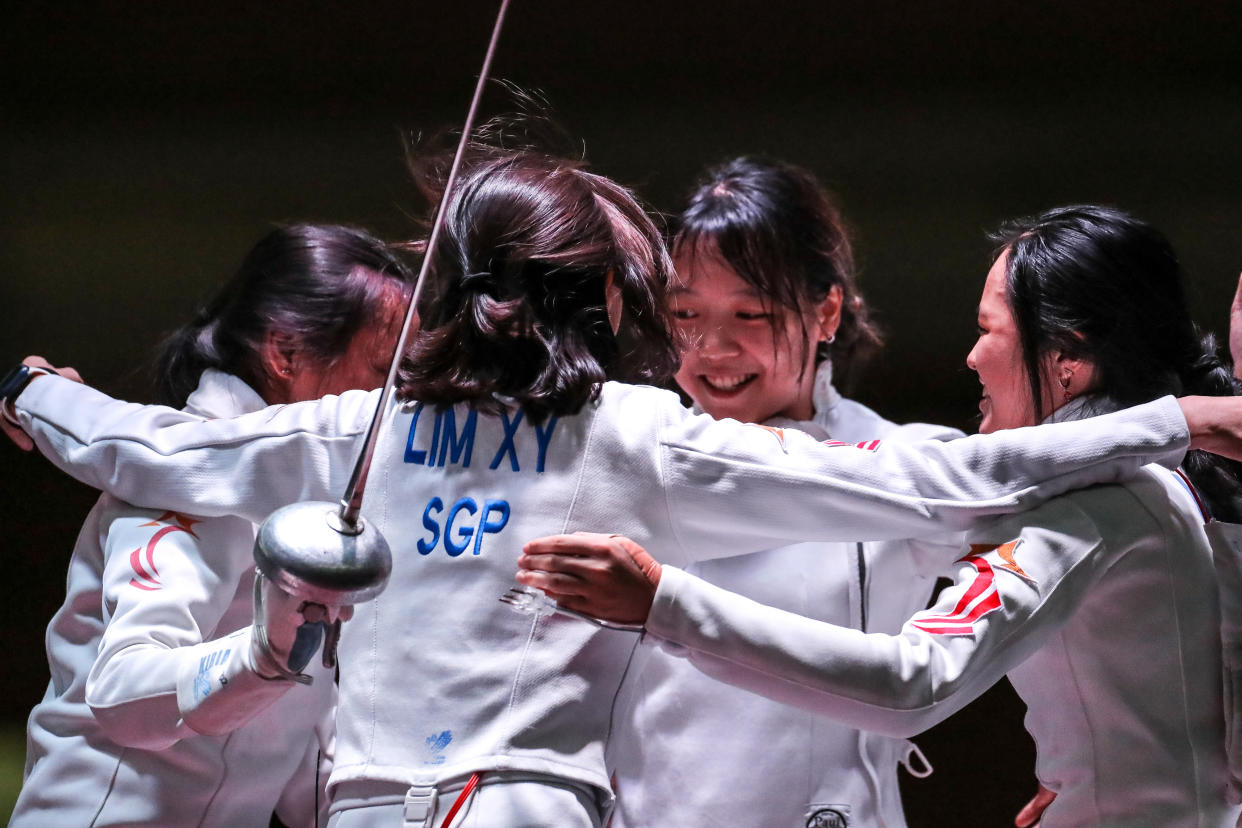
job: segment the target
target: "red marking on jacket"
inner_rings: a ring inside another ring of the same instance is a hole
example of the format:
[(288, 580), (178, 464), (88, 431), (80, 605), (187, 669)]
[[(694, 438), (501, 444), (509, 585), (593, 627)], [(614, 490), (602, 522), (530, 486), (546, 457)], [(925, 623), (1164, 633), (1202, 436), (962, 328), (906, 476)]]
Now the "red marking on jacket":
[(971, 564), (978, 573), (950, 613), (933, 613), (929, 611), (915, 615), (909, 623), (913, 626), (926, 632), (941, 635), (972, 635), (976, 632), (974, 623), (1002, 606), (999, 594), (994, 582), (994, 571), (990, 563), (979, 553), (973, 552), (960, 560)]
[(1200, 496), (1196, 488), (1180, 467), (1174, 470), (1191, 495), (1195, 502), (1205, 523), (1211, 522), (1211, 515)]
[(823, 441), (822, 445), (829, 447), (851, 447), (867, 451), (874, 452), (881, 446), (881, 440), (876, 439), (854, 443), (832, 440)]
[(193, 537), (198, 538), (191, 527), (202, 520), (189, 518), (174, 512), (166, 512), (155, 520), (141, 525), (141, 527), (160, 526), (171, 519), (173, 525), (165, 525), (152, 535), (144, 547), (140, 547), (130, 552), (130, 564), (136, 575), (128, 582), (132, 586), (149, 592), (163, 588), (154, 559), (155, 549), (160, 540), (169, 534), (177, 532), (185, 532)]

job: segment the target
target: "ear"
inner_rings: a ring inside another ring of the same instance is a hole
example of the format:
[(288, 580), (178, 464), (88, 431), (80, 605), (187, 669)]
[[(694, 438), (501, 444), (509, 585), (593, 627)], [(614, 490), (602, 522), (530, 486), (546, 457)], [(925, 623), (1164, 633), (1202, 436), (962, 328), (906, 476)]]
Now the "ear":
[(825, 342), (832, 342), (840, 326), (843, 306), (843, 294), (840, 285), (834, 285), (830, 290), (828, 296), (815, 308), (816, 322), (818, 329), (818, 341)]
[(1047, 383), (1050, 389), (1074, 397), (1093, 391), (1095, 386), (1095, 371), (1093, 362), (1076, 356), (1071, 356), (1060, 350), (1054, 350), (1047, 355), (1048, 377)]
[(286, 401), (289, 397), (289, 390), (298, 369), (299, 360), (297, 350), (292, 339), (284, 333), (268, 330), (260, 351), (260, 362), (267, 385), (261, 395), (268, 402), (273, 404)]

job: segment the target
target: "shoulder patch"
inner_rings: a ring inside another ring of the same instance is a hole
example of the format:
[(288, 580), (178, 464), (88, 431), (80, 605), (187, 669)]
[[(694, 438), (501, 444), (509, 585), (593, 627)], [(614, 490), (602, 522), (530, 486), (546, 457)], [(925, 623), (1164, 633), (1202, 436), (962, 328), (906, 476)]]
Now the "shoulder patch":
[(823, 441), (822, 444), (828, 447), (850, 447), (872, 452), (875, 452), (880, 446), (882, 441), (877, 438), (872, 440), (867, 440), (856, 443), (851, 443), (833, 440)]
[(1002, 606), (998, 591), (994, 582), (994, 571), (990, 563), (979, 553), (973, 553), (960, 560), (973, 565), (977, 574), (949, 613), (934, 613), (928, 610), (917, 614), (907, 623), (916, 628), (935, 635), (972, 635), (976, 633), (975, 623)]
[[(927, 611), (916, 615), (909, 621), (910, 625), (929, 633), (939, 635), (973, 635), (977, 632), (975, 623), (1003, 606), (995, 582), (995, 569), (1001, 569), (1011, 572), (1031, 584), (1036, 584), (1035, 579), (1023, 570), (1016, 558), (1016, 554), (1021, 545), (1021, 538), (1001, 544), (971, 544), (971, 552), (958, 561), (970, 564), (976, 571), (976, 575), (951, 612), (947, 613), (934, 613)], [(985, 556), (995, 551), (1001, 561), (994, 566)]]
[(129, 585), (145, 591), (154, 591), (163, 588), (155, 561), (155, 551), (160, 540), (170, 533), (183, 532), (197, 538), (192, 526), (203, 521), (169, 511), (152, 521), (140, 525), (140, 527), (160, 527), (144, 545), (130, 552), (130, 564), (135, 576), (130, 579)]

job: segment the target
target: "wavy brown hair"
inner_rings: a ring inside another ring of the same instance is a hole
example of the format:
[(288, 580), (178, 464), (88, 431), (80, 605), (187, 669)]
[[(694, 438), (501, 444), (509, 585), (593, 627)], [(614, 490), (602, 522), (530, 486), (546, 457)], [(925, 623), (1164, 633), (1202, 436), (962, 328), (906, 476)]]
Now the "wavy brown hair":
[[(421, 309), (421, 330), (403, 361), (399, 384), (401, 398), (445, 405), (464, 402), (494, 414), (516, 402), (530, 420), (575, 413), (597, 396), (604, 380), (653, 383), (665, 380), (677, 367), (676, 349), (666, 311), (665, 290), (672, 268), (658, 228), (627, 189), (604, 177), (588, 172), (583, 162), (554, 157), (533, 149), (500, 149), (478, 145), (471, 147), (460, 181), (448, 198), (442, 236), (431, 265), (428, 300)], [(614, 335), (606, 307), (606, 285), (610, 279), (622, 299), (618, 333)], [(443, 164), (430, 164), (427, 169), (441, 172)]]

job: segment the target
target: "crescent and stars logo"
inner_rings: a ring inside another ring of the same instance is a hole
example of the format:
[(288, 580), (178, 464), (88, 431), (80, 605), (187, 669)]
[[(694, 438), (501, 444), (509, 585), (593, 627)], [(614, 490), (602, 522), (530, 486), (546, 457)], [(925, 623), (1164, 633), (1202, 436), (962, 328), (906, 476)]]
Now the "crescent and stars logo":
[(130, 552), (130, 563), (135, 575), (129, 582), (131, 586), (148, 591), (160, 590), (162, 586), (154, 558), (156, 546), (167, 535), (178, 532), (184, 532), (197, 539), (192, 527), (202, 521), (169, 511), (152, 521), (140, 525), (141, 528), (160, 526), (159, 530), (155, 532), (145, 545)]

